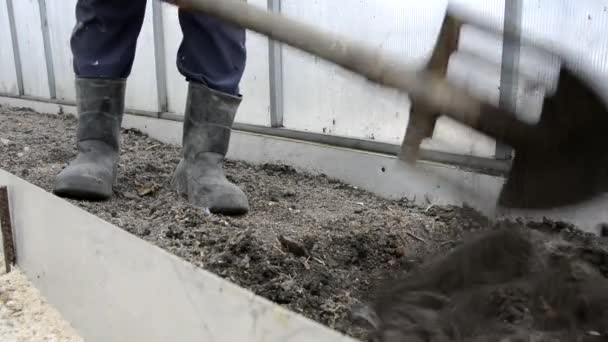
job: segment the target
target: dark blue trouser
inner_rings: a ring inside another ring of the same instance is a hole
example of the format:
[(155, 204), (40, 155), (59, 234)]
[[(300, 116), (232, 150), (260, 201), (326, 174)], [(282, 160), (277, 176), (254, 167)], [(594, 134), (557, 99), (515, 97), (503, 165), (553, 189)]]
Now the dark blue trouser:
[[(77, 23), (71, 36), (71, 46), (74, 59), (74, 71), (78, 77), (103, 78), (125, 78), (129, 76), (134, 58), (137, 41), (145, 14), (146, 0), (78, 0), (76, 11)], [(203, 14), (195, 14), (180, 10), (179, 19), (183, 37), (177, 56), (177, 66), (180, 72), (189, 81), (203, 83), (213, 89), (234, 95), (238, 94), (240, 81), (244, 71), (246, 61), (245, 30), (235, 27)]]

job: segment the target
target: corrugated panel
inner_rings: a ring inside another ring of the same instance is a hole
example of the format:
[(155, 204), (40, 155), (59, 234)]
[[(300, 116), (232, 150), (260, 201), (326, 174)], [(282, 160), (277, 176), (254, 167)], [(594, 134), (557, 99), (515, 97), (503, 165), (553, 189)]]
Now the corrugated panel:
[[(451, 60), (448, 75), (449, 79), (465, 87), (473, 93), (495, 104), (499, 102), (502, 49), (502, 37), (466, 25), (462, 30), (459, 50)], [(537, 83), (549, 83), (554, 78), (557, 65), (555, 60), (548, 60), (536, 50), (524, 47), (521, 51), (519, 62), (521, 70), (526, 75), (518, 77), (517, 98), (517, 109), (519, 117), (529, 122), (536, 121), (540, 112), (544, 90)], [(494, 156), (495, 148), (495, 141), (466, 127), (446, 118), (441, 118), (437, 125), (432, 140), (425, 142), (425, 147), (448, 152), (490, 157)], [(471, 14), (484, 22), (492, 23), (494, 27), (501, 29), (503, 24), (504, 10), (504, 1), (463, 0), (451, 2), (454, 6)], [(541, 27), (548, 27), (559, 20), (546, 8), (548, 1), (523, 1), (522, 30), (528, 34), (541, 37), (538, 32)], [(548, 30), (549, 34), (554, 34), (552, 30)], [(538, 18), (538, 12), (543, 14)], [(546, 34), (543, 38), (551, 37)]]
[[(235, 120), (240, 123), (256, 124), (257, 125), (270, 126), (270, 96), (269, 73), (269, 54), (268, 39), (265, 37), (252, 32), (247, 32), (247, 63), (241, 84), (241, 92), (243, 96), (243, 101)], [(259, 6), (265, 5), (266, 0), (250, 0), (249, 2)]]
[[(561, 35), (564, 12), (558, 2), (551, 0), (522, 1), (522, 34), (558, 49), (559, 45), (555, 43)], [(548, 87), (552, 88), (556, 79), (559, 62), (553, 58), (549, 58), (538, 50), (533, 48), (524, 46), (521, 50), (519, 61), (520, 72), (524, 74), (521, 78), (523, 83), (541, 83)], [(463, 31), (463, 39), (459, 50), (477, 55), (500, 68), (502, 53), (502, 38), (498, 36), (469, 27), (465, 27)], [(481, 20), (492, 23), (494, 27), (501, 29), (503, 24), (504, 6), (504, 1), (500, 0), (491, 1), (471, 0), (454, 1), (460, 8), (467, 9)], [(493, 91), (500, 84), (500, 74), (498, 70), (491, 78), (496, 87), (492, 88), (492, 97), (498, 100), (498, 94)], [(469, 69), (475, 65), (467, 65)]]
[(39, 5), (37, 0), (18, 0), (13, 2), (15, 14), (15, 21), (17, 38), (20, 51), (24, 90), (26, 95), (44, 98), (50, 98), (48, 85), (48, 81), (44, 47), (40, 17)]
[(77, 0), (63, 0), (61, 1), (46, 1), (49, 30), (49, 35), (55, 73), (55, 77), (56, 95), (58, 99), (66, 101), (75, 101), (74, 75), (73, 66), (73, 58), (70, 46), (70, 37), (76, 22), (75, 13), (75, 7)]
[[(568, 53), (568, 63), (581, 71), (586, 71), (607, 95), (608, 86), (606, 57), (608, 53), (606, 35), (608, 27), (607, 1), (588, 0), (578, 1), (531, 0), (523, 1), (522, 20), (522, 33), (556, 50)], [(494, 68), (484, 68), (466, 56), (457, 56), (451, 68), (451, 78), (465, 85), (476, 94), (489, 98), (494, 103), (498, 103), (500, 79), (501, 39), (470, 28), (466, 27), (461, 44), (461, 50), (481, 56), (485, 60), (495, 64)], [(529, 46), (521, 49), (520, 64), (520, 76), (517, 97), (517, 109), (519, 117), (529, 122), (536, 122), (541, 111), (543, 98), (546, 92), (551, 93), (556, 85), (559, 61), (554, 58), (550, 58)], [(470, 0), (459, 0), (452, 3), (475, 14), (481, 19), (491, 22), (498, 28), (502, 27), (505, 1)], [(437, 128), (434, 137), (434, 141), (452, 141), (454, 131), (463, 130), (459, 125), (441, 123)], [(475, 137), (473, 141), (482, 141), (484, 137)], [(438, 149), (443, 149), (448, 144), (444, 144)]]
[(12, 47), (12, 41), (6, 0), (0, 0), (0, 41), (3, 45), (0, 51), (0, 93), (18, 95), (18, 87), (16, 70), (14, 57), (14, 53)]
[(125, 100), (127, 108), (156, 112), (160, 110), (158, 103), (156, 69), (155, 65), (154, 44), (154, 36), (152, 22), (152, 1), (147, 1), (146, 13), (142, 28), (138, 40), (136, 53), (132, 70), (127, 83), (126, 98)]
[[(374, 86), (361, 78), (325, 62), (290, 48), (284, 48), (284, 78), (285, 100), (284, 124), (288, 128), (397, 143), (403, 135), (409, 115), (409, 101), (406, 95)], [(283, 13), (327, 30), (358, 39), (377, 48), (385, 53), (400, 56), (403, 60), (420, 66), (429, 56), (439, 29), (441, 19), (447, 5), (446, 1), (338, 1), (310, 1), (284, 0)]]
[[(371, 85), (362, 79), (334, 66), (289, 48), (284, 48), (284, 125), (289, 128), (397, 143), (401, 141), (409, 115), (408, 96)], [(382, 52), (397, 55), (416, 66), (422, 66), (431, 52), (448, 0), (414, 1), (391, 0), (379, 1), (311, 1), (283, 0), (283, 13), (332, 31), (342, 33), (378, 47)], [(569, 53), (571, 63), (591, 76), (608, 96), (608, 40), (604, 39), (608, 26), (608, 0), (524, 0), (523, 5), (523, 33)], [(474, 92), (493, 101), (498, 101), (500, 79), (501, 39), (466, 26), (463, 32), (460, 50), (450, 62), (449, 77)], [(37, 0), (15, 0), (16, 24), (23, 67), (24, 88), (27, 95), (48, 97), (48, 84)], [(268, 43), (265, 38), (249, 32), (248, 37), (248, 63), (242, 84), (243, 106), (236, 118), (239, 122), (269, 125)], [(76, 0), (46, 1), (58, 99), (69, 100), (74, 98), (72, 63), (69, 38), (74, 22), (74, 7)], [(132, 109), (158, 111), (151, 8), (151, 1), (139, 41), (135, 63), (128, 87), (127, 104)], [(531, 49), (523, 48), (519, 64), (525, 76), (521, 77), (518, 95), (518, 115), (530, 121), (537, 119), (545, 87), (550, 92), (554, 84), (558, 64)], [(163, 4), (163, 13), (168, 101), (169, 111), (181, 113), (185, 104), (186, 84), (175, 66), (175, 55), (182, 36), (174, 7)], [(493, 141), (442, 119), (429, 146), (454, 152), (490, 156), (494, 148)], [(451, 0), (452, 4), (501, 29), (503, 21), (504, 0)], [(8, 43), (0, 52), (0, 91), (16, 93), (16, 77), (12, 52)], [(0, 0), (0, 40), (9, 41), (10, 31), (7, 25), (6, 0)], [(266, 0), (254, 0), (255, 5), (266, 7)], [(480, 63), (470, 55), (480, 57), (489, 63)]]
[[(342, 70), (290, 49), (285, 50), (285, 125), (290, 128), (379, 140), (398, 144), (402, 137), (409, 110), (407, 97), (381, 90)], [(442, 0), (419, 2), (407, 1), (359, 2), (321, 1), (307, 2), (284, 0), (284, 13), (328, 30), (342, 33), (378, 47), (384, 53), (402, 55), (404, 60), (420, 66), (426, 59), (433, 45), (447, 2)], [(601, 84), (605, 84), (607, 47), (608, 43), (604, 38), (607, 28), (606, 1), (528, 0), (523, 2), (522, 30), (525, 35), (541, 40), (556, 48), (572, 52), (572, 62), (581, 68), (591, 70)], [(499, 92), (502, 39), (467, 27), (462, 34), (461, 50), (469, 54), (458, 53), (450, 62), (449, 78), (468, 87), (471, 91), (494, 102), (498, 101)], [(531, 122), (538, 119), (545, 90), (551, 91), (554, 85), (558, 65), (557, 60), (548, 58), (534, 49), (522, 48), (519, 64), (525, 75), (520, 78), (518, 93), (518, 116)], [(446, 120), (442, 119), (429, 146), (435, 149), (485, 156), (493, 156), (494, 144), (492, 140)], [(500, 29), (503, 24), (504, 0), (453, 0), (451, 4)], [(470, 58), (470, 53), (489, 63)]]
[[(376, 140), (397, 144), (401, 142), (409, 116), (410, 104), (406, 95), (377, 87), (339, 68), (291, 49), (285, 49), (285, 126), (296, 129)], [(446, 1), (416, 2), (351, 2), (347, 8), (343, 2), (328, 2), (302, 3), (294, 0), (284, 2), (285, 12), (302, 20), (315, 23), (325, 29), (354, 37), (379, 48), (383, 53), (400, 55), (404, 60), (420, 68), (426, 62), (434, 45), (447, 5)], [(441, 119), (437, 126), (436, 134), (433, 140), (425, 143), (425, 147), (445, 151), (483, 156), (493, 156), (495, 144), (492, 140), (445, 119)], [(462, 64), (450, 62), (449, 77), (454, 78)]]
[[(267, 39), (254, 33), (247, 32), (247, 66), (241, 84), (241, 92), (243, 96), (243, 102), (237, 114), (236, 121), (242, 123), (248, 123), (269, 126), (270, 122), (269, 72), (268, 55), (268, 44)], [(183, 113), (186, 100), (187, 85), (184, 78), (178, 71), (176, 65), (176, 55), (182, 36), (177, 15), (177, 11), (174, 6), (163, 4), (163, 19), (165, 46), (165, 58), (167, 62), (167, 81), (168, 107), (170, 112)], [(251, 0), (248, 2), (266, 9), (266, 0)]]
[[(409, 115), (409, 101), (407, 96), (371, 85), (366, 81), (339, 68), (294, 50), (285, 49), (285, 126), (289, 128), (368, 139), (378, 140), (397, 144), (401, 142)], [(317, 2), (313, 4), (286, 0), (284, 4), (284, 12), (303, 21), (313, 22), (324, 29), (354, 37), (370, 45), (376, 45), (383, 53), (401, 55), (403, 60), (420, 68), (427, 60), (434, 45), (447, 5), (446, 1), (416, 2), (366, 2), (350, 3), (346, 8), (343, 2)], [(434, 139), (424, 145), (432, 149), (483, 156), (493, 156), (495, 147), (494, 141), (443, 118), (438, 124)], [(490, 80), (470, 80), (475, 77), (486, 76), (482, 73), (466, 73), (467, 65), (454, 58), (450, 64), (449, 78), (473, 84), (486, 83), (481, 89), (485, 90)], [(493, 11), (491, 6), (483, 5), (478, 7), (481, 13)], [(459, 80), (458, 75), (464, 72), (469, 80)], [(471, 39), (464, 35), (463, 43)], [(499, 49), (501, 43), (497, 41)]]
[[(269, 54), (268, 39), (265, 37), (252, 32), (247, 32), (247, 63), (241, 84), (241, 92), (243, 95), (243, 103), (237, 114), (236, 121), (242, 123), (254, 124), (266, 126), (270, 126), (270, 96), (269, 73)], [(267, 8), (267, 0), (247, 0), (251, 4), (263, 8)]]
[(562, 5), (564, 14), (564, 20), (568, 25), (564, 26), (558, 41), (565, 46), (572, 56), (572, 63), (587, 74), (601, 89), (608, 100), (608, 41), (607, 37), (608, 29), (608, 1), (602, 0), (594, 0), (566, 1), (564, 0)]

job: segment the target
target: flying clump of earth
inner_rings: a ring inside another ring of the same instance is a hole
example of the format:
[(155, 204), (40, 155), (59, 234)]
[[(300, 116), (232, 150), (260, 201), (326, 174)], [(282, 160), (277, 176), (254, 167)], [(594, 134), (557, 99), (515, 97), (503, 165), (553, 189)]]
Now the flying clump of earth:
[(422, 342), (465, 341), (469, 342), (570, 341), (606, 341), (608, 337), (608, 281), (601, 272), (608, 260), (605, 247), (595, 238), (567, 240), (557, 235), (511, 225), (484, 233), (462, 244), (446, 255), (430, 260), (418, 269), (399, 279), (388, 282), (376, 296), (375, 302), (355, 313), (374, 329), (372, 340), (378, 342), (399, 342), (403, 341)]

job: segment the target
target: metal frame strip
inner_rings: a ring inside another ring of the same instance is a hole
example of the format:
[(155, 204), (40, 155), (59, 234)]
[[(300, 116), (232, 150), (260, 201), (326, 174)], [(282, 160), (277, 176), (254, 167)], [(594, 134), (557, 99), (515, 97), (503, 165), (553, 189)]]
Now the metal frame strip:
[[(283, 127), (284, 98), (283, 89), (283, 72), (282, 49), (281, 43), (270, 39), (268, 40), (269, 52), (269, 73), (270, 95), (270, 119), (271, 127)], [(281, 13), (281, 0), (268, 0), (267, 3), (268, 9), (272, 12)]]
[(152, 3), (153, 25), (154, 45), (155, 68), (157, 83), (157, 93), (159, 112), (164, 112), (168, 111), (168, 96), (167, 91), (166, 68), (164, 33), (163, 27), (162, 2), (159, 0), (154, 0)]
[[(519, 62), (521, 46), (522, 5), (522, 0), (505, 0), (504, 22), (503, 32), (509, 32), (512, 34), (503, 36), (502, 57), (500, 85), (499, 107), (507, 109), (512, 112), (516, 112), (517, 102), (518, 84)], [(508, 146), (497, 142), (495, 154), (496, 159), (507, 160), (511, 159), (512, 155), (512, 149)]]

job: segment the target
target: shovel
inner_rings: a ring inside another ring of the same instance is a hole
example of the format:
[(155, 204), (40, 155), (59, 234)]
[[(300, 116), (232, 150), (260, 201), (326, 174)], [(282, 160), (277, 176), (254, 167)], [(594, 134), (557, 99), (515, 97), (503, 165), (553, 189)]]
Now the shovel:
[(445, 71), (449, 55), (455, 48), (460, 21), (447, 15), (438, 44), (426, 70), (414, 70), (395, 57), (381, 55), (379, 50), (342, 36), (322, 31), (312, 26), (248, 4), (241, 0), (163, 0), (185, 10), (198, 11), (263, 35), (334, 63), (375, 83), (407, 93), (414, 104), (411, 120), (402, 145), (400, 159), (411, 163), (416, 161), (420, 142), (432, 132), (438, 115), (445, 115), (484, 134), (512, 147), (516, 151), (512, 167), (497, 203), (503, 207), (537, 209), (569, 205), (590, 199), (608, 189), (608, 150), (603, 146), (604, 136), (608, 130), (608, 115), (606, 107), (599, 96), (584, 79), (565, 66), (561, 67), (557, 89), (553, 95), (545, 99), (540, 119), (536, 125), (519, 121), (513, 113), (481, 100), (445, 79)]

